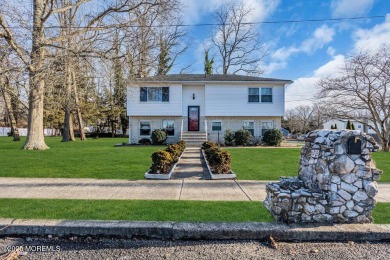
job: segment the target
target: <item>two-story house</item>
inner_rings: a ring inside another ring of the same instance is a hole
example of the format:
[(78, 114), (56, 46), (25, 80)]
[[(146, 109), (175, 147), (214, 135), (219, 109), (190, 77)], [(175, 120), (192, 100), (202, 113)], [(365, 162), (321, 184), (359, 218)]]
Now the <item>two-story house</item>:
[(165, 129), (168, 136), (167, 142), (172, 143), (182, 139), (191, 144), (198, 144), (206, 140), (217, 142), (219, 137), (220, 143), (224, 141), (223, 137), (226, 130), (230, 129), (234, 131), (245, 129), (249, 130), (255, 138), (260, 138), (266, 130), (281, 127), (281, 119), (284, 115), (285, 105), (285, 87), (293, 82), (288, 80), (237, 75), (214, 75), (194, 74), (174, 74), (172, 75), (156, 76), (137, 79), (130, 84), (127, 89), (127, 114), (129, 118), (129, 143), (136, 143), (143, 138), (149, 138), (154, 129)]

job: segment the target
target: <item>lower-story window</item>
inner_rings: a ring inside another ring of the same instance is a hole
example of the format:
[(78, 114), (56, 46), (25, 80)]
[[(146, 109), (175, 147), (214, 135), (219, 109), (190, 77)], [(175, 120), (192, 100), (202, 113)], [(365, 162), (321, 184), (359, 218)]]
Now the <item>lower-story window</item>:
[(265, 133), (265, 132), (271, 129), (273, 129), (273, 122), (271, 121), (264, 121), (261, 123), (262, 129), (261, 131), (262, 135), (263, 137)]
[(149, 121), (141, 121), (140, 124), (140, 135), (143, 136), (149, 136), (151, 133), (151, 126)]
[(248, 130), (251, 134), (253, 137), (254, 135), (254, 121), (244, 121), (243, 128), (244, 129)]
[(163, 120), (163, 128), (165, 131), (168, 137), (169, 136), (174, 136), (175, 133), (174, 128), (174, 120)]
[(220, 121), (213, 121), (212, 124), (212, 131), (221, 131), (222, 129), (222, 122)]

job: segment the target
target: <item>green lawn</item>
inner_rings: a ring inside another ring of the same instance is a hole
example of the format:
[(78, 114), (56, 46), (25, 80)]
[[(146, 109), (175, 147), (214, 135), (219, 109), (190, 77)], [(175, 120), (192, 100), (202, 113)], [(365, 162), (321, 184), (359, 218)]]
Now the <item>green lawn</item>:
[(243, 180), (278, 180), (280, 176), (296, 176), (298, 173), (298, 167), (300, 155), (300, 149), (294, 148), (234, 148), (227, 150), (231, 153), (232, 159), (232, 169), (236, 174), (238, 179)]
[[(272, 222), (273, 218), (265, 208), (261, 202), (213, 201), (162, 201), (140, 200), (67, 200), (45, 199), (0, 199), (0, 218), (37, 219), (51, 219), (86, 220), (90, 219), (95, 220), (120, 220), (143, 221), (179, 221), (202, 222)], [(376, 224), (390, 224), (389, 211), (390, 213), (390, 203), (377, 203), (373, 213)]]
[(143, 179), (143, 175), (151, 165), (151, 154), (155, 151), (165, 147), (147, 146), (113, 147), (115, 144), (129, 141), (124, 138), (109, 138), (89, 139), (84, 142), (77, 140), (74, 142), (62, 143), (60, 138), (56, 137), (46, 138), (46, 142), (51, 149), (43, 151), (27, 151), (20, 149), (25, 141), (24, 137), (21, 142), (13, 142), (11, 138), (5, 137), (0, 137), (0, 177), (27, 177), (82, 178), (121, 179), (128, 179), (132, 180)]
[[(280, 176), (297, 176), (299, 167), (300, 149), (294, 148), (234, 148), (232, 149), (226, 149), (232, 154), (232, 169), (237, 174), (237, 178), (241, 180), (278, 180)], [(379, 182), (390, 182), (390, 153), (381, 152), (377, 152), (372, 154), (378, 168), (384, 171)]]
[(212, 222), (271, 222), (272, 218), (270, 214), (260, 202), (237, 202), (231, 201), (227, 202), (215, 201), (161, 201), (139, 200), (66, 200), (44, 199), (0, 199), (0, 218), (48, 219), (65, 219), (74, 220), (78, 219), (83, 220), (91, 219), (98, 220), (121, 220), (144, 221), (186, 221), (199, 222), (203, 221)]
[[(24, 139), (20, 142), (14, 142), (8, 137), (0, 137), (0, 177), (32, 177), (77, 178), (124, 179), (135, 180), (144, 179), (143, 175), (151, 165), (151, 154), (155, 151), (166, 147), (159, 146), (145, 146), (113, 147), (118, 143), (127, 142), (126, 138), (111, 138), (89, 139), (84, 142), (79, 141), (64, 143), (60, 142), (61, 138), (55, 137), (46, 138), (46, 142), (51, 149), (43, 151), (25, 151), (20, 149), (24, 143)], [(234, 148), (229, 150), (232, 155), (232, 167), (240, 180), (278, 180), (280, 176), (296, 176), (298, 172), (300, 148)], [(384, 171), (380, 182), (390, 182), (390, 153), (378, 152), (372, 154), (378, 168)]]

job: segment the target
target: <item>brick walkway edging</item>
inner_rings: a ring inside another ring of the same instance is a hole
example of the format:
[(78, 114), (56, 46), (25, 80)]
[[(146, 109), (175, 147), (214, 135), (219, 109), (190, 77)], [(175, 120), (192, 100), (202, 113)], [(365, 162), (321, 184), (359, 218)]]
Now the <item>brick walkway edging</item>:
[(182, 240), (226, 240), (230, 239), (241, 240), (266, 240), (271, 236), (277, 241), (329, 241), (333, 242), (338, 241), (353, 241), (357, 242), (372, 241), (390, 241), (390, 225), (362, 224), (349, 224), (325, 226), (305, 225), (288, 225), (280, 223), (260, 223), (256, 222), (234, 223), (216, 223), (200, 222), (196, 223), (184, 222), (142, 222), (120, 221), (96, 221), (90, 220), (86, 221), (78, 220), (34, 220), (12, 219), (0, 219), (0, 237), (11, 236), (46, 236), (51, 235), (57, 237), (69, 237), (73, 236), (82, 237), (112, 237), (157, 239)]

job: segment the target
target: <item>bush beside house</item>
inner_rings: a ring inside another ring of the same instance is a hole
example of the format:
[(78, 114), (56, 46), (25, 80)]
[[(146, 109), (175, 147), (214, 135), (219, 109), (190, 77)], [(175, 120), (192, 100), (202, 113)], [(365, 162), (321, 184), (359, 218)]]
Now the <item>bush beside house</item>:
[(263, 141), (266, 145), (271, 146), (279, 146), (283, 139), (283, 136), (280, 130), (276, 129), (270, 129), (264, 133)]

